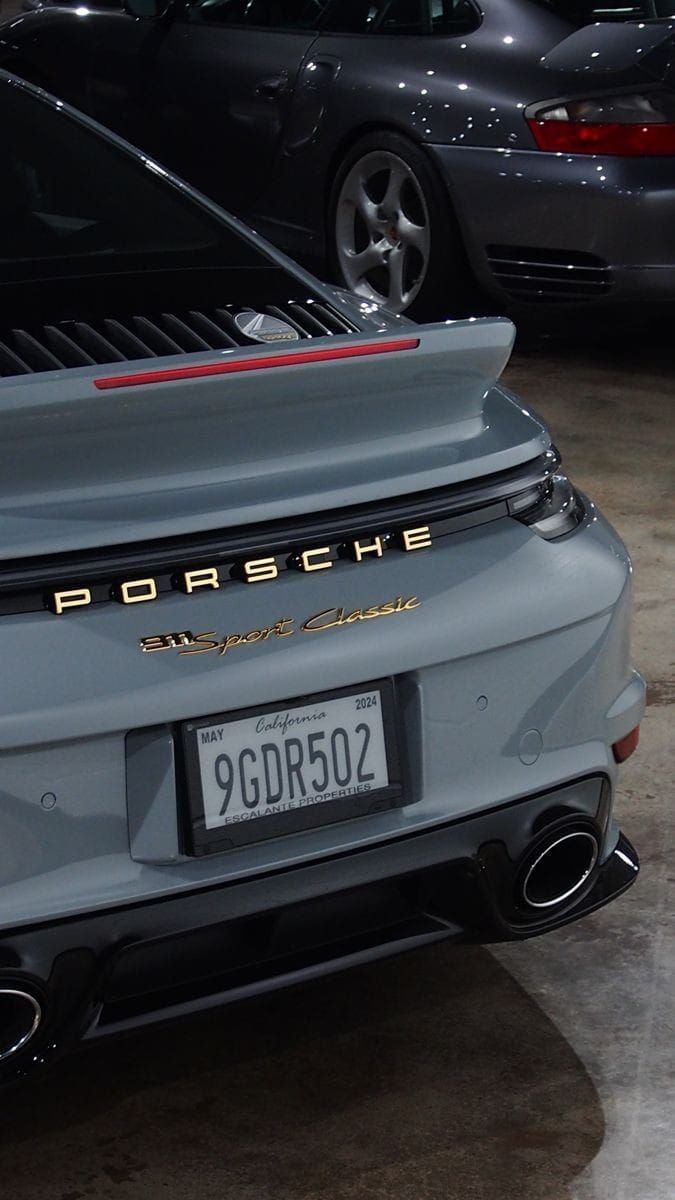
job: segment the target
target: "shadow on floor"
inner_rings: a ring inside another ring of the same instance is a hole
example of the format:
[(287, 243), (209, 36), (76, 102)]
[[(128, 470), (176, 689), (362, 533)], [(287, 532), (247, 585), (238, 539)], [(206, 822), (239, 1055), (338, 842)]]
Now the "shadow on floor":
[(628, 370), (667, 371), (672, 374), (675, 367), (675, 347), (672, 334), (675, 304), (652, 310), (646, 305), (639, 309), (618, 308), (614, 311), (597, 312), (578, 310), (562, 311), (543, 307), (537, 311), (515, 311), (510, 314), (518, 330), (516, 348), (519, 353), (528, 357), (567, 356), (576, 368), (590, 366), (619, 373)]
[(12, 1200), (79, 1200), (90, 1197), (180, 1198), (184, 1200), (464, 1200), (568, 1200), (571, 1182), (600, 1149), (604, 1127), (600, 1101), (582, 1063), (546, 1016), (488, 951), (481, 948), (438, 947), (106, 1045), (96, 1046), (4, 1100), (0, 1139), (0, 1178), (11, 1181)]

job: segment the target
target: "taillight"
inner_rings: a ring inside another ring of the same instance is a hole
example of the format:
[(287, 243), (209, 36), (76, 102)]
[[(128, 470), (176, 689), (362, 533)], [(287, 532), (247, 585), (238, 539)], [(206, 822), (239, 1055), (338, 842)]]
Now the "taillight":
[(546, 540), (554, 540), (570, 533), (580, 526), (586, 514), (582, 499), (568, 478), (563, 473), (557, 473), (549, 480), (511, 498), (508, 502), (509, 513), (519, 521), (533, 529), (537, 534)]
[(675, 93), (654, 91), (642, 94), (615, 95), (602, 98), (567, 101), (546, 106), (534, 105), (527, 109), (525, 115), (539, 149), (551, 152), (621, 156), (660, 156), (675, 155)]
[(639, 740), (639, 726), (636, 726), (626, 735), (613, 744), (612, 748), (614, 757), (617, 763), (621, 763), (627, 760), (634, 752), (637, 748)]

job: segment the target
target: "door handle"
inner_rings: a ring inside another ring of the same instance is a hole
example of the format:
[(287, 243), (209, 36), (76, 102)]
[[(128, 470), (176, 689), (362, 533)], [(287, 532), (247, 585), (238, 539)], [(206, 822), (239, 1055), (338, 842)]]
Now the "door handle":
[(323, 55), (312, 56), (311, 62), (314, 67), (320, 67), (326, 69), (331, 75), (334, 79), (339, 73), (342, 65), (342, 60), (333, 55)]
[(280, 75), (269, 77), (258, 82), (255, 88), (255, 94), (264, 98), (273, 100), (277, 99), (283, 95), (287, 89), (289, 80), (287, 74), (280, 74)]

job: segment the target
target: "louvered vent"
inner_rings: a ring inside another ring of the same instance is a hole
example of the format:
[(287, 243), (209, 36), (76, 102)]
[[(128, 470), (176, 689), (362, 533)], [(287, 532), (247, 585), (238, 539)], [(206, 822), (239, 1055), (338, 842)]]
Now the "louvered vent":
[[(244, 309), (232, 305), (205, 311), (191, 310), (180, 314), (163, 313), (150, 316), (137, 315), (123, 320), (112, 317), (91, 321), (70, 320), (41, 325), (35, 328), (18, 328), (0, 333), (0, 376), (12, 376), (102, 364), (217, 350), (256, 343), (241, 333), (233, 318)], [(255, 310), (283, 320), (294, 328), (302, 339), (357, 332), (358, 328), (326, 305), (308, 299), (302, 302), (293, 301), (283, 306), (264, 305)]]
[(488, 246), (487, 251), (491, 268), (501, 286), (516, 299), (556, 301), (590, 299), (610, 292), (613, 282), (611, 269), (605, 261), (590, 253), (550, 250), (511, 246)]

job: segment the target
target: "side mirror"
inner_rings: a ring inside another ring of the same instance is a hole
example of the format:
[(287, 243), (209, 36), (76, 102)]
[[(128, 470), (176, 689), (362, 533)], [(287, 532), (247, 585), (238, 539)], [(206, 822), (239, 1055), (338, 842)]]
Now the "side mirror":
[(165, 16), (171, 5), (172, 0), (124, 0), (124, 7), (126, 12), (133, 17), (146, 20), (156, 19)]

